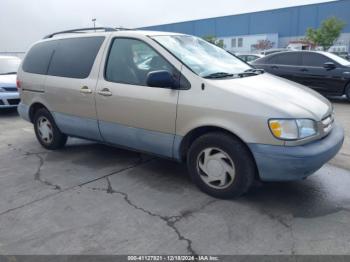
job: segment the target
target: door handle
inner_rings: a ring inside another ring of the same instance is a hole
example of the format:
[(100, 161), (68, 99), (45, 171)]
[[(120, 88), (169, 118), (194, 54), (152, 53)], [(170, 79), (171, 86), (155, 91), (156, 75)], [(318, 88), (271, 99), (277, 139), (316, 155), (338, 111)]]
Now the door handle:
[(80, 93), (85, 94), (92, 94), (92, 90), (87, 87), (88, 86), (84, 86), (80, 89)]
[(271, 69), (278, 69), (280, 67), (276, 66), (271, 66)]
[(310, 71), (306, 68), (303, 68), (299, 71), (303, 72), (307, 72)]
[(99, 96), (100, 95), (105, 96), (112, 96), (112, 92), (107, 88), (104, 88), (98, 91)]

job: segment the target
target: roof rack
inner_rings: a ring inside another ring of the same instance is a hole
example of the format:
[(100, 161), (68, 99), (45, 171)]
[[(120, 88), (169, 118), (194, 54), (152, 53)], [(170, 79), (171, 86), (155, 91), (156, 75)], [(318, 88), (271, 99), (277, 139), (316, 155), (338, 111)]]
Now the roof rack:
[(77, 33), (85, 33), (88, 31), (101, 31), (101, 30), (105, 32), (119, 31), (126, 30), (133, 30), (131, 29), (124, 28), (118, 27), (119, 28), (107, 27), (92, 27), (90, 28), (82, 28), (74, 29), (63, 31), (53, 33), (44, 37), (44, 39), (48, 39), (53, 37), (56, 35), (62, 34)]

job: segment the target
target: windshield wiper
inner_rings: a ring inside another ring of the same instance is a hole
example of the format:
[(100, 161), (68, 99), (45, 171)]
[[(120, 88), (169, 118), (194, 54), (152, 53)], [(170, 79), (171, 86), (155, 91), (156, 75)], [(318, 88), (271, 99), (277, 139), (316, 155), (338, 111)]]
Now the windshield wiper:
[(230, 73), (222, 72), (215, 72), (217, 73), (213, 73), (206, 76), (204, 76), (204, 78), (211, 79), (216, 79), (220, 78), (233, 77), (234, 75)]
[(248, 73), (261, 74), (265, 73), (265, 70), (264, 69), (260, 69), (250, 68), (252, 69), (245, 70), (244, 73)]
[(17, 72), (9, 72), (5, 73), (1, 73), (0, 75), (4, 75), (17, 74)]
[(259, 75), (264, 73), (266, 72), (262, 69), (252, 69), (254, 68), (243, 71), (245, 72), (239, 73), (237, 75), (238, 77), (242, 77), (255, 75)]

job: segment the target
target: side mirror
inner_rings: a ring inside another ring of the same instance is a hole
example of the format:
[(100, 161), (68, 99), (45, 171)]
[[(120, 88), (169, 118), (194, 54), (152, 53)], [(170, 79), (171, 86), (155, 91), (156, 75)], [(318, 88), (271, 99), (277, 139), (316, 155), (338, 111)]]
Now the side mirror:
[(328, 70), (331, 70), (336, 68), (336, 65), (332, 62), (328, 62), (324, 63), (324, 68)]
[(175, 88), (175, 82), (171, 73), (165, 70), (161, 70), (159, 71), (153, 71), (148, 73), (147, 78), (147, 86), (153, 87), (164, 88)]

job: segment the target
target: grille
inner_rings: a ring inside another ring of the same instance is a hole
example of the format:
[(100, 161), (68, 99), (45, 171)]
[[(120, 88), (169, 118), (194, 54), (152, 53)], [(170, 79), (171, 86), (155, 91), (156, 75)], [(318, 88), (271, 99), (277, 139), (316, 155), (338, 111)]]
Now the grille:
[(9, 99), (7, 100), (10, 106), (11, 105), (15, 105), (19, 104), (20, 100), (21, 99)]
[(334, 117), (332, 114), (328, 116), (322, 120), (323, 130), (324, 134), (328, 134), (332, 130), (334, 121)]
[(16, 87), (2, 87), (2, 89), (8, 92), (17, 92), (18, 91)]

